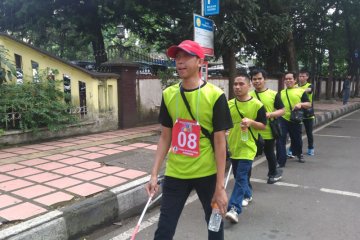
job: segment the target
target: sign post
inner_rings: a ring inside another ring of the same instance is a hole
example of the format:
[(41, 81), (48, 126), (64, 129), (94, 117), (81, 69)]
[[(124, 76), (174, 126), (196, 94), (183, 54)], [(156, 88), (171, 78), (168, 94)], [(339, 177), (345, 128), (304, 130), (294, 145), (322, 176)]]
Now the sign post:
[(215, 15), (219, 14), (219, 0), (202, 0), (202, 6), (203, 4), (202, 11), (202, 15), (205, 16)]
[(214, 32), (213, 27), (214, 29), (214, 23), (213, 21), (209, 19), (196, 14), (194, 14), (194, 41), (198, 43), (203, 49), (206, 56), (214, 56)]

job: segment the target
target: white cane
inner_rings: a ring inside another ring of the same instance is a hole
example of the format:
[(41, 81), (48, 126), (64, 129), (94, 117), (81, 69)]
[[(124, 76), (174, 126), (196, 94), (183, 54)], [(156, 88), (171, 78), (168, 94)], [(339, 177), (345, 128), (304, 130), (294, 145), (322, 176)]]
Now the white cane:
[[(145, 214), (150, 205), (151, 202), (152, 204), (152, 199), (154, 195), (155, 194), (151, 194), (144, 208), (136, 226), (134, 230), (132, 235), (131, 240), (135, 240), (135, 238), (138, 232), (139, 231), (140, 225)], [(159, 175), (157, 184), (160, 185), (161, 181), (163, 180), (163, 176), (160, 176)], [(160, 194), (153, 202), (157, 201), (161, 196), (163, 194)]]
[(137, 232), (138, 233), (140, 226), (141, 223), (147, 209), (148, 208), (153, 196), (153, 194), (151, 194), (144, 208), (139, 220), (138, 221), (138, 222), (134, 230), (132, 235), (131, 240), (134, 240), (136, 236)]
[(232, 169), (232, 164), (231, 164), (228, 171), (228, 174), (226, 179), (224, 188), (226, 189), (230, 176)]

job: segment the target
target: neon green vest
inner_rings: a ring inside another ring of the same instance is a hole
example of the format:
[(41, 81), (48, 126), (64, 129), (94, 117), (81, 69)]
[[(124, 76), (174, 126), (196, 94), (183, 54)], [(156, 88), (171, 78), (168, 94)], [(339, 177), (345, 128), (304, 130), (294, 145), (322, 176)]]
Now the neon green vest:
[[(264, 105), (261, 102), (254, 98), (244, 102), (237, 101), (235, 98), (227, 102), (228, 103), (234, 127), (230, 131), (228, 138), (228, 143), (231, 154), (231, 158), (237, 160), (235, 159), (239, 159), (254, 160), (257, 150), (256, 144), (249, 130), (248, 133), (248, 141), (241, 141), (241, 131), (240, 124), (242, 119), (238, 112), (236, 108), (235, 101), (239, 110), (243, 116), (252, 119), (256, 119), (258, 110)], [(251, 128), (254, 135), (257, 139), (258, 133), (257, 129)]]
[[(301, 86), (299, 84), (298, 87), (303, 89), (306, 90), (308, 88), (310, 88), (311, 84), (309, 83), (307, 83)], [(313, 93), (311, 92), (312, 93), (307, 93), (308, 98), (309, 98), (311, 104), (313, 101)]]
[(288, 91), (289, 101), (290, 99), (291, 106), (293, 109), (296, 104), (301, 103), (301, 98), (305, 91), (301, 88), (293, 88), (289, 89), (285, 89), (281, 91), (281, 98), (285, 107), (285, 113), (283, 116), (284, 119), (288, 121), (290, 121), (290, 117), (291, 111), (290, 107), (289, 102), (286, 95), (286, 90)]
[[(259, 95), (260, 100), (264, 105), (266, 112), (272, 112), (275, 110), (274, 105), (275, 99), (277, 92), (273, 90), (269, 89), (266, 90), (262, 92), (260, 92), (256, 93)], [(270, 127), (269, 122), (268, 120), (266, 126), (265, 130), (259, 130), (259, 132), (264, 139), (273, 139), (272, 133)], [(256, 99), (258, 99), (256, 95), (255, 90), (254, 90), (248, 93)]]
[[(165, 175), (182, 179), (187, 179), (198, 178), (212, 175), (216, 173), (217, 171), (214, 153), (209, 139), (204, 136), (201, 131), (200, 142), (200, 156), (195, 158), (181, 155), (170, 152), (166, 164), (166, 168)], [(221, 89), (207, 82), (205, 85), (200, 88), (200, 95), (199, 90), (185, 91), (186, 98), (189, 103), (192, 113), (199, 123), (203, 127), (211, 133), (213, 132), (213, 127), (212, 123), (213, 115), (213, 109), (214, 105), (218, 99), (223, 93)], [(191, 116), (188, 111), (181, 96), (179, 84), (172, 85), (163, 91), (163, 96), (165, 104), (174, 124), (177, 118), (192, 120)]]
[[(312, 104), (312, 108), (313, 106), (313, 92), (309, 93), (306, 93), (309, 99), (311, 104)], [(304, 92), (308, 87), (309, 89), (311, 84), (309, 83), (307, 83), (301, 86), (297, 86), (300, 88), (304, 89)], [(308, 118), (304, 118), (307, 119), (314, 119), (315, 117), (316, 116), (312, 116)]]

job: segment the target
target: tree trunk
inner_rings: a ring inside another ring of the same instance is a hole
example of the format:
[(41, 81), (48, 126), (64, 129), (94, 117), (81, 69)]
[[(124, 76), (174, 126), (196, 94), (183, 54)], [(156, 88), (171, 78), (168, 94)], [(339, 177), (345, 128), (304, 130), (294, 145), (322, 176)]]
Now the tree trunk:
[(359, 87), (360, 83), (359, 85), (360, 80), (359, 75), (359, 70), (357, 65), (356, 72), (355, 77), (356, 75), (355, 82), (355, 86), (354, 97), (358, 97), (359, 95), (359, 89), (360, 85)]
[(224, 70), (228, 73), (229, 83), (229, 99), (230, 99), (234, 98), (234, 94), (232, 89), (234, 82), (235, 77), (236, 79), (236, 72), (237, 74), (236, 68), (236, 64), (235, 53), (231, 47), (227, 47), (226, 51), (224, 51), (223, 58)]
[(107, 54), (105, 50), (104, 40), (101, 31), (97, 32), (97, 35), (94, 35), (92, 41), (91, 40), (94, 55), (96, 64), (98, 66), (100, 66), (100, 64), (106, 62), (107, 60)]
[(332, 91), (332, 84), (334, 76), (335, 61), (334, 58), (333, 53), (333, 49), (329, 49), (329, 75), (326, 82), (326, 98), (327, 100), (331, 99)]
[(277, 73), (281, 72), (280, 59), (279, 61), (280, 55), (280, 51), (277, 47), (269, 50), (267, 56), (265, 60), (265, 68), (268, 72), (270, 75), (279, 74)]
[(316, 39), (314, 36), (312, 40), (311, 58), (310, 63), (311, 61), (311, 69), (312, 81), (313, 79), (312, 84), (315, 85), (315, 79), (318, 74), (318, 72), (316, 66)]
[(107, 54), (105, 48), (104, 40), (103, 38), (101, 21), (98, 15), (98, 7), (95, 1), (91, 0), (93, 1), (84, 1), (84, 11), (87, 11), (88, 19), (92, 21), (91, 22), (85, 23), (84, 27), (89, 35), (91, 40), (92, 47), (95, 60), (97, 66), (101, 66), (99, 65), (107, 61)]
[(346, 6), (344, 9), (344, 15), (345, 29), (347, 41), (348, 53), (348, 64), (350, 68), (349, 70), (352, 72), (353, 72), (352, 53), (353, 51), (352, 37), (350, 25), (350, 21), (348, 16), (347, 13)]
[(287, 57), (288, 71), (298, 71), (298, 65), (296, 59), (296, 52), (294, 40), (292, 31), (291, 33), (290, 31), (288, 34), (287, 42), (286, 40)]

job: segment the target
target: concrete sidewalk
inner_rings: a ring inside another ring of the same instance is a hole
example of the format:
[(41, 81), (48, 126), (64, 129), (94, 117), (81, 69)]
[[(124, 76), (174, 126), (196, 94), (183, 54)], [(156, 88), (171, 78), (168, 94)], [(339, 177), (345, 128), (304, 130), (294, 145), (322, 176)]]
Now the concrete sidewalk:
[[(140, 211), (147, 198), (143, 185), (148, 181), (160, 129), (159, 125), (148, 126), (56, 140), (35, 144), (0, 149), (0, 239), (73, 239), (94, 229), (103, 224), (114, 222)], [(360, 99), (353, 99), (348, 105), (343, 106), (341, 102), (315, 102), (316, 120), (316, 126), (322, 125), (347, 113), (360, 108)]]

